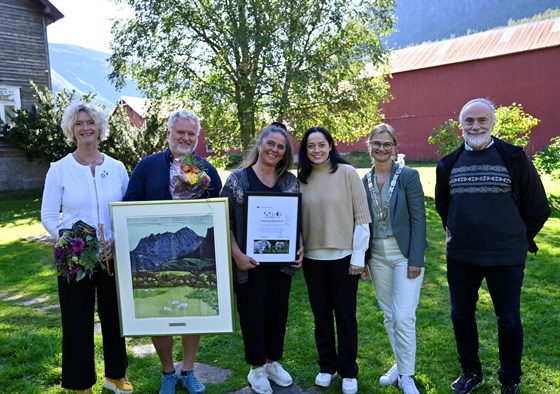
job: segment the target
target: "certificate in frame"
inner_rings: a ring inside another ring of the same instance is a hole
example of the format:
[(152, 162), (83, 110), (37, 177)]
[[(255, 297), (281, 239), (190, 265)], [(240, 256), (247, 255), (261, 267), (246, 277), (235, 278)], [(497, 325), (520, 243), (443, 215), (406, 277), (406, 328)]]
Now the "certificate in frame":
[(234, 322), (228, 202), (226, 198), (200, 200), (151, 201), (135, 202), (119, 202), (110, 204), (115, 242), (115, 269), (122, 336), (147, 336), (215, 333), (230, 333), (234, 331)]
[(292, 264), (296, 260), (296, 256), (299, 246), (301, 199), (301, 193), (273, 193), (245, 192), (245, 218), (247, 237), (246, 254), (260, 263), (283, 264)]

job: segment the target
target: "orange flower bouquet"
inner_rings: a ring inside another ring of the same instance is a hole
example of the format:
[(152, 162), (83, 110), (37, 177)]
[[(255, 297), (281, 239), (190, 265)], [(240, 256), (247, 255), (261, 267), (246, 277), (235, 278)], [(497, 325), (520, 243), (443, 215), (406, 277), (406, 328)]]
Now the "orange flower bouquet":
[(208, 190), (211, 180), (203, 167), (203, 163), (199, 162), (193, 154), (186, 154), (181, 158), (174, 161), (171, 166), (170, 175), (170, 191), (171, 195), (174, 200), (191, 199), (195, 199), (200, 197)]

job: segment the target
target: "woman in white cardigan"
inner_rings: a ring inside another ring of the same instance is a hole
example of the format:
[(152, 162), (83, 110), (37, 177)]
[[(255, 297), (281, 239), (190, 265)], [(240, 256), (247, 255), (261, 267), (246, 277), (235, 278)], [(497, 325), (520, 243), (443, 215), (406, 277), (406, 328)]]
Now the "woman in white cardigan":
[(128, 186), (128, 174), (122, 163), (100, 152), (98, 148), (99, 142), (107, 137), (108, 120), (100, 107), (88, 103), (77, 103), (65, 108), (61, 126), (67, 139), (76, 145), (76, 150), (51, 165), (46, 177), (41, 210), (41, 220), (47, 231), (57, 240), (62, 230), (71, 228), (73, 224), (80, 220), (96, 228), (98, 237), (105, 245), (106, 260), (108, 267), (104, 270), (97, 270), (91, 277), (87, 275), (78, 281), (70, 280), (58, 275), (58, 285), (62, 324), (62, 387), (75, 390), (79, 393), (92, 393), (91, 388), (96, 382), (93, 333), (96, 291), (98, 312), (102, 327), (105, 372), (104, 387), (114, 392), (131, 393), (133, 389), (125, 376), (128, 363), (124, 338), (120, 334), (115, 277), (111, 275), (113, 271), (112, 252), (112, 239), (109, 203), (121, 200)]

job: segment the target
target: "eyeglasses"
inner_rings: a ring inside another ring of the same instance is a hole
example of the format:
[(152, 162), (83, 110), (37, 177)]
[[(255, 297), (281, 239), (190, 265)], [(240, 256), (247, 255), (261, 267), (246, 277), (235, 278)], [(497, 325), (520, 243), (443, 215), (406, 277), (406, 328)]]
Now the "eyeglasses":
[(373, 148), (378, 149), (382, 147), (387, 150), (392, 148), (396, 145), (394, 143), (390, 142), (386, 142), (382, 143), (379, 141), (370, 141), (370, 146)]

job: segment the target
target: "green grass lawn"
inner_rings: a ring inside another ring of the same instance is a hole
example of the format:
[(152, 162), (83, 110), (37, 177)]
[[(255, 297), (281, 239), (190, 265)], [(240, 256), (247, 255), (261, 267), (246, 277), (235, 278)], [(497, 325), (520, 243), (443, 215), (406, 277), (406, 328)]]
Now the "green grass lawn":
[[(50, 267), (52, 249), (48, 244), (27, 240), (25, 236), (45, 233), (40, 223), (40, 192), (0, 196), (0, 363), (0, 393), (69, 393), (60, 388), (61, 362), (61, 336), (59, 308), (41, 311), (35, 309), (58, 304), (55, 270)], [(560, 393), (560, 212), (558, 208), (560, 186), (545, 178), (545, 186), (556, 206), (551, 217), (537, 238), (540, 250), (536, 257), (528, 257), (522, 297), (522, 313), (525, 330), (523, 393)], [(445, 274), (444, 233), (433, 203), (434, 164), (418, 166), (426, 194), (429, 248), (427, 252), (427, 267), (418, 314), (417, 384), (421, 393), (450, 393), (449, 384), (460, 373), (449, 314), (449, 300)], [(361, 282), (358, 297), (360, 393), (399, 393), (398, 388), (378, 386), (378, 378), (394, 362), (382, 322), (383, 318), (370, 282)], [(315, 345), (313, 338), (313, 321), (302, 273), (294, 278), (290, 303), (290, 311), (283, 364), (301, 388), (311, 388), (317, 371)], [(248, 368), (244, 361), (241, 335), (238, 330), (235, 334), (204, 335), (197, 361), (232, 370), (232, 374), (223, 384), (206, 386), (209, 394), (239, 390), (247, 385)], [(485, 287), (482, 288), (478, 308), (478, 317), (481, 345), (481, 356), (487, 383), (477, 393), (488, 394), (500, 391), (497, 378), (498, 360), (496, 324), (491, 302)], [(136, 357), (129, 351), (130, 366), (128, 373), (136, 393), (150, 394), (159, 392), (160, 368), (157, 356)], [(96, 336), (96, 357), (98, 382), (93, 391), (100, 392), (103, 373), (101, 338)], [(128, 341), (129, 350), (136, 345), (151, 343), (149, 338), (133, 338)], [(338, 378), (324, 393), (340, 393), (340, 383)], [(18, 306), (17, 302), (33, 299), (40, 300), (36, 305)], [(180, 360), (180, 345), (176, 344), (176, 359)], [(6, 299), (20, 295), (20, 299)], [(361, 175), (368, 169), (359, 169)]]

